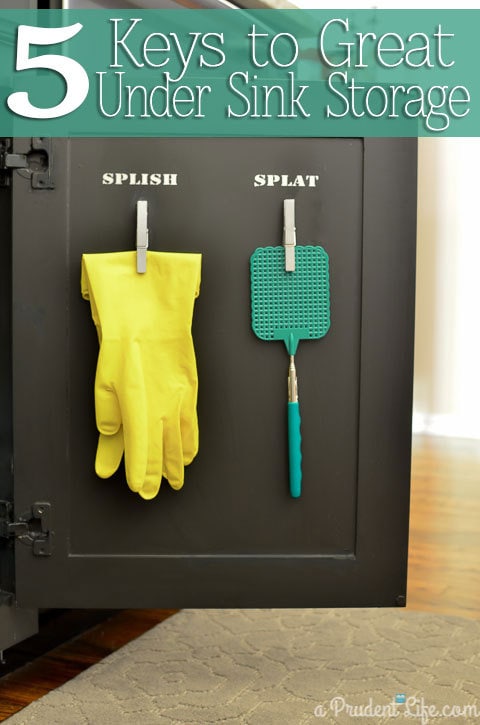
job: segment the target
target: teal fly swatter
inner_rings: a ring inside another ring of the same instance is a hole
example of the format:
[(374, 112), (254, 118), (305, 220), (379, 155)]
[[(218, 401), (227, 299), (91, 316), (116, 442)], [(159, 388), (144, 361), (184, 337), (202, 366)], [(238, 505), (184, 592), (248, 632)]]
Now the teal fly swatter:
[(252, 329), (259, 339), (266, 341), (283, 341), (290, 357), (288, 380), (288, 438), (290, 495), (297, 499), (301, 494), (302, 478), (301, 428), (296, 370), (294, 357), (300, 340), (315, 340), (325, 336), (330, 326), (329, 258), (323, 247), (317, 245), (297, 246), (295, 241), (293, 200), (284, 200), (285, 228), (284, 245), (262, 247), (255, 250), (250, 260), (251, 300)]

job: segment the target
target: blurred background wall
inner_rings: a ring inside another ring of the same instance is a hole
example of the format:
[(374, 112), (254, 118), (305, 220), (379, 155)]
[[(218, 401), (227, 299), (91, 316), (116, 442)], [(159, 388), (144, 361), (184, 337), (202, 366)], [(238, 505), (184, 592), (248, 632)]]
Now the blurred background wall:
[(429, 139), (419, 139), (417, 289), (415, 351), (414, 430), (463, 437), (480, 438), (480, 180), (480, 139)]

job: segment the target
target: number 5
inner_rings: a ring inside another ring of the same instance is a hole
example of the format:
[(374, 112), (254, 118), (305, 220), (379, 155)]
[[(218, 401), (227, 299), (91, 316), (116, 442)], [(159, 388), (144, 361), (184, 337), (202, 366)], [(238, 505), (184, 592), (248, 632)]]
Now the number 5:
[(18, 115), (36, 119), (51, 119), (67, 115), (78, 108), (86, 98), (89, 88), (89, 80), (86, 72), (82, 65), (73, 59), (59, 55), (47, 54), (29, 58), (30, 45), (48, 45), (64, 42), (75, 36), (84, 27), (79, 23), (67, 27), (53, 28), (44, 28), (32, 26), (20, 25), (18, 29), (16, 67), (17, 71), (37, 68), (53, 70), (60, 74), (66, 82), (66, 91), (63, 100), (55, 106), (47, 108), (41, 108), (31, 104), (27, 92), (21, 91), (11, 93), (7, 99), (8, 108)]

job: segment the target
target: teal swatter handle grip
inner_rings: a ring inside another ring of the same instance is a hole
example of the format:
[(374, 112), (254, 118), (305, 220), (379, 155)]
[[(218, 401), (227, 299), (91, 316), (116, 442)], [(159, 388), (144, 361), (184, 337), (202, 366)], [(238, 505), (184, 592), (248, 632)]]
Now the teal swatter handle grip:
[(297, 498), (301, 496), (302, 469), (301, 436), (301, 422), (299, 406), (298, 402), (288, 402), (288, 436), (289, 458), (290, 493), (292, 497)]

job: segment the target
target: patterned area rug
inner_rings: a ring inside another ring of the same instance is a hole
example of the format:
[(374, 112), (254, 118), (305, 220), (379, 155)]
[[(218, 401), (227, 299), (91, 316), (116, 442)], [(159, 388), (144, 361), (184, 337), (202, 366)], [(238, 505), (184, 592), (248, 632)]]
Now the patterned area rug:
[(480, 723), (480, 621), (391, 609), (275, 609), (265, 610), (183, 610), (6, 721), (11, 725), (31, 723), (38, 725), (151, 725), (236, 723), (250, 725), (302, 725), (308, 723), (418, 723), (422, 724)]

